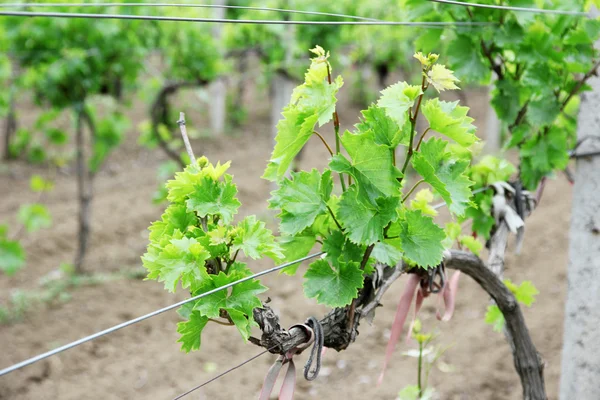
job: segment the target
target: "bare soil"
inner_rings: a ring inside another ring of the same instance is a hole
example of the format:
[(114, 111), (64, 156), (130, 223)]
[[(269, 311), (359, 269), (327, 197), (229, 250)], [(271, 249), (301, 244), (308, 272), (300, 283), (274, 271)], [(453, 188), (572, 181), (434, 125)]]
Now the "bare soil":
[[(243, 342), (234, 327), (208, 326), (203, 335), (202, 350), (189, 354), (180, 353), (176, 331), (177, 313), (169, 312), (63, 353), (0, 378), (0, 399), (169, 399), (260, 352), (261, 348)], [(147, 241), (146, 227), (163, 212), (149, 201), (156, 186), (156, 167), (165, 158), (159, 150), (142, 150), (136, 143), (136, 132), (132, 129), (125, 144), (111, 157), (96, 180), (92, 222), (93, 234), (85, 268), (91, 272), (108, 272), (139, 266)], [(521, 388), (505, 338), (484, 323), (484, 314), (489, 301), (477, 284), (465, 277), (461, 280), (456, 313), (449, 323), (439, 323), (435, 318), (436, 299), (428, 300), (420, 315), (426, 330), (439, 330), (438, 344), (451, 347), (442, 358), (446, 372), (433, 368), (430, 381), (441, 399), (520, 399)], [(79, 338), (183, 299), (186, 293), (169, 294), (157, 282), (125, 279), (71, 290), (72, 301), (33, 310), (20, 321), (0, 327), (0, 369)], [(566, 279), (568, 232), (572, 187), (561, 177), (548, 183), (543, 202), (528, 221), (523, 254), (508, 256), (506, 276), (517, 282), (532, 280), (541, 292), (533, 307), (524, 311), (534, 342), (546, 362), (546, 382), (550, 398), (557, 399)], [(403, 386), (416, 383), (416, 360), (400, 354), (412, 347), (400, 342), (383, 384), (376, 386), (397, 301), (405, 281), (401, 279), (386, 295), (372, 326), (362, 324), (357, 341), (344, 352), (327, 351), (319, 379), (306, 383), (299, 372), (296, 399), (370, 398), (393, 399)], [(260, 178), (272, 148), (265, 91), (257, 91), (249, 101), (251, 119), (240, 129), (224, 137), (195, 140), (193, 144), (197, 154), (206, 154), (213, 162), (233, 160), (231, 169), (240, 192), (241, 215), (254, 214), (267, 219), (266, 202), (272, 185)], [(0, 302), (5, 303), (15, 288), (34, 289), (39, 285), (39, 279), (57, 268), (60, 263), (73, 261), (76, 244), (76, 195), (73, 171), (68, 169), (56, 175), (56, 188), (43, 199), (55, 219), (52, 227), (23, 239), (28, 255), (27, 267), (13, 277), (0, 276)], [(190, 399), (256, 399), (266, 373), (276, 356), (265, 355), (186, 397)], [(264, 278), (273, 307), (282, 315), (284, 325), (293, 325), (312, 315), (321, 316), (327, 311), (302, 295), (300, 276), (271, 275)], [(0, 176), (0, 220), (13, 224), (19, 204), (36, 201), (37, 195), (29, 193), (28, 178), (33, 173), (46, 173), (45, 169), (17, 163), (11, 163)], [(323, 167), (329, 157), (317, 140), (311, 142), (300, 164), (304, 168)], [(483, 91), (471, 91), (467, 97), (476, 119), (485, 122), (486, 100)], [(346, 129), (357, 122), (357, 108), (342, 101), (339, 115)], [(135, 107), (133, 128), (144, 117), (144, 107)], [(251, 263), (255, 272), (273, 265), (268, 261)], [(350, 89), (344, 88), (340, 97), (348, 95)], [(302, 365), (306, 356), (300, 355), (298, 365)], [(331, 132), (330, 127), (323, 127), (322, 132)]]

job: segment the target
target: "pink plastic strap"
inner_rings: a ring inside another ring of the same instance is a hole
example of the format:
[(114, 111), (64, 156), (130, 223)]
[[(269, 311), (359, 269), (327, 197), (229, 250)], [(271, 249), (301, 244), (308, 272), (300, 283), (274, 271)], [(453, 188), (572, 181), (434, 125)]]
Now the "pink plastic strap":
[(387, 365), (393, 354), (396, 343), (401, 335), (403, 327), (411, 305), (416, 289), (420, 282), (420, 277), (415, 274), (409, 274), (408, 280), (405, 287), (399, 302), (398, 305), (394, 321), (392, 327), (390, 338), (387, 345), (383, 367), (378, 380), (378, 386), (382, 383)]
[(443, 316), (440, 313), (439, 308), (436, 312), (437, 319), (445, 322), (450, 320), (453, 314), (455, 307), (455, 299), (458, 288), (458, 285), (461, 272), (459, 271), (455, 271), (452, 276), (449, 282), (447, 282), (440, 294), (440, 297), (443, 298), (445, 310)]
[(419, 312), (423, 302), (424, 298), (426, 297), (421, 287), (417, 288), (417, 292), (413, 317), (410, 324), (406, 334), (406, 340), (405, 338), (406, 343), (409, 343), (411, 338), (411, 334), (413, 329), (416, 318)]
[(314, 332), (308, 325), (302, 324), (291, 326), (290, 330), (295, 327), (303, 329), (309, 337), (308, 341), (303, 343), (295, 348), (290, 350), (284, 355), (280, 356), (270, 368), (266, 376), (259, 396), (259, 400), (267, 400), (269, 399), (281, 370), (284, 364), (288, 364), (288, 368), (284, 377), (279, 396), (279, 400), (292, 400), (294, 395), (296, 380), (296, 370), (293, 358), (294, 354), (298, 354), (308, 347), (314, 340)]

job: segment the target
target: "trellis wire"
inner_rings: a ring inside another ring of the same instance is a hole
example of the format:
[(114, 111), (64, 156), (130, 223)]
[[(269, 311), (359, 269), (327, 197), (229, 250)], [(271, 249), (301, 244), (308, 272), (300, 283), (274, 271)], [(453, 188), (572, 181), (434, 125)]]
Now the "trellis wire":
[(511, 11), (524, 12), (530, 12), (544, 14), (573, 15), (571, 16), (588, 16), (588, 14), (584, 12), (580, 11), (556, 10), (550, 9), (528, 8), (524, 7), (516, 7), (512, 6), (496, 5), (473, 3), (451, 0), (427, 0), (433, 2), (444, 4), (455, 5), (467, 7), (485, 8)]
[(55, 7), (59, 8), (64, 7), (151, 7), (171, 7), (194, 8), (214, 8), (235, 9), (257, 11), (279, 12), (283, 13), (325, 16), (371, 21), (380, 21), (377, 19), (344, 14), (310, 11), (267, 7), (245, 6), (229, 5), (207, 4), (160, 3), (104, 3), (92, 2), (90, 3), (12, 3), (0, 4), (0, 8), (33, 7)]
[(254, 360), (267, 353), (271, 349), (267, 349), (244, 361), (230, 368), (208, 380), (199, 385), (198, 385), (172, 399), (174, 400), (178, 400), (199, 389), (217, 380), (235, 370)]
[[(321, 251), (280, 265), (257, 273), (204, 293), (190, 298), (141, 316), (72, 342), (47, 352), (28, 359), (21, 362), (0, 370), (0, 376), (4, 375), (49, 357), (70, 349), (87, 342), (150, 318), (189, 303), (244, 282), (262, 276), (275, 272), (290, 266), (325, 254)], [(489, 189), (487, 186), (473, 191), (473, 195)], [(433, 209), (439, 209), (447, 204), (443, 202), (432, 206)]]
[(278, 25), (370, 25), (381, 26), (385, 25), (394, 26), (407, 26), (433, 28), (451, 26), (457, 26), (472, 27), (497, 25), (496, 23), (484, 22), (420, 22), (398, 21), (308, 21), (286, 20), (252, 20), (242, 19), (208, 18), (178, 17), (164, 16), (133, 15), (125, 14), (103, 14), (81, 13), (39, 12), (15, 11), (1, 11), (0, 16), (27, 17), (73, 18), (104, 19), (138, 20), (159, 21), (186, 22), (249, 24)]
[(72, 348), (92, 340), (116, 331), (123, 328), (134, 324), (179, 307), (183, 305), (197, 300), (247, 281), (285, 268), (290, 266), (322, 255), (325, 253), (321, 251), (283, 264), (257, 273), (214, 289), (204, 293), (179, 302), (117, 325), (67, 344), (47, 352), (13, 365), (4, 369), (0, 370), (0, 376), (4, 375), (34, 363), (41, 360)]
[[(235, 366), (230, 368), (208, 380), (181, 394), (174, 398), (173, 400), (178, 400), (198, 389), (199, 389), (217, 380), (233, 371), (254, 360), (276, 348), (281, 344), (276, 344), (271, 347), (252, 357), (240, 363)], [(322, 324), (327, 320), (331, 318), (331, 314), (328, 314), (318, 322)]]

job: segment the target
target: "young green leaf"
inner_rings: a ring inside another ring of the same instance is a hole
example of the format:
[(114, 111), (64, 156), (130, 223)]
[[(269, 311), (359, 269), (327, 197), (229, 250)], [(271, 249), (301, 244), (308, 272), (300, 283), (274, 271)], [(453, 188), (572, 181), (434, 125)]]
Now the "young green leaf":
[(442, 261), (444, 248), (442, 243), (446, 236), (443, 229), (434, 223), (431, 217), (424, 216), (420, 211), (416, 211), (406, 210), (399, 220), (391, 226), (388, 232), (389, 236), (399, 236), (404, 253), (404, 257), (420, 266), (424, 268), (436, 266)]
[(430, 205), (434, 198), (433, 193), (428, 189), (420, 189), (416, 194), (413, 200), (411, 200), (409, 208), (413, 210), (419, 210), (425, 215), (433, 216), (437, 216), (438, 212)]
[[(262, 305), (262, 303), (257, 295), (266, 291), (266, 287), (260, 284), (259, 280), (249, 280), (233, 286), (229, 295), (227, 290), (222, 290), (205, 297), (197, 301), (194, 306), (194, 311), (208, 318), (218, 318), (221, 314), (221, 309), (227, 312), (245, 340), (249, 337), (251, 325), (253, 321), (253, 309)], [(236, 263), (237, 264), (228, 275), (221, 271), (218, 275), (210, 275), (208, 279), (198, 283), (200, 284), (193, 288), (193, 295), (195, 296), (236, 281), (246, 276), (251, 272), (244, 264)]]
[(414, 104), (416, 99), (423, 93), (420, 86), (413, 86), (409, 85), (405, 82), (399, 82), (390, 86), (382, 91), (382, 95), (377, 104), (378, 107), (385, 109), (387, 115), (395, 121), (399, 127), (403, 127), (408, 119), (408, 111)]
[(475, 135), (476, 127), (472, 125), (473, 119), (467, 116), (468, 107), (463, 107), (458, 105), (458, 101), (454, 102), (449, 102), (441, 101), (437, 98), (426, 101), (422, 107), (423, 114), (428, 121), (431, 129), (440, 133), (452, 139), (464, 147), (468, 147), (478, 140)]
[(38, 175), (33, 175), (30, 180), (30, 189), (35, 192), (44, 192), (51, 191), (54, 187), (54, 182), (47, 180), (42, 177)]
[(199, 350), (201, 343), (201, 334), (208, 321), (208, 317), (202, 316), (199, 312), (195, 311), (189, 315), (189, 319), (187, 321), (179, 322), (177, 325), (177, 331), (181, 336), (178, 342), (182, 343), (181, 350), (187, 353), (193, 350)]
[(396, 209), (400, 203), (400, 197), (380, 197), (373, 201), (368, 198), (361, 196), (356, 188), (352, 187), (343, 194), (339, 206), (339, 210), (337, 215), (341, 224), (346, 230), (348, 236), (354, 243), (368, 245), (384, 239), (383, 231), (386, 226), (397, 218), (397, 213)]
[(194, 185), (194, 192), (190, 193), (186, 202), (188, 212), (195, 212), (201, 217), (205, 217), (208, 215), (218, 215), (222, 217), (224, 223), (227, 224), (231, 222), (238, 209), (241, 204), (235, 196), (237, 195), (237, 186), (231, 182), (231, 176), (226, 174), (224, 182), (216, 181), (209, 177), (204, 177), (200, 184)]
[(196, 191), (196, 186), (202, 184), (205, 177), (209, 177), (216, 181), (227, 171), (230, 166), (230, 161), (222, 165), (219, 162), (215, 167), (211, 164), (205, 164), (208, 162), (204, 157), (197, 160), (197, 163), (188, 165), (183, 171), (176, 173), (174, 179), (167, 181), (166, 186), (168, 193), (167, 200), (174, 203), (185, 201), (188, 196)]
[(438, 64), (434, 64), (431, 68), (427, 73), (426, 77), (429, 83), (433, 85), (438, 92), (446, 90), (450, 90), (459, 89), (459, 87), (454, 84), (460, 80), (454, 76), (453, 71), (449, 70), (445, 66)]
[(502, 313), (497, 305), (488, 305), (485, 317), (485, 322), (493, 326), (493, 330), (497, 332), (501, 332), (504, 326), (505, 321), (504, 317)]
[[(163, 281), (167, 290), (175, 292), (179, 280), (183, 288), (187, 288), (199, 281), (206, 280), (208, 276), (206, 269), (204, 266), (206, 260), (210, 258), (210, 254), (197, 240), (183, 237), (182, 239), (172, 239), (155, 260), (155, 262), (159, 267), (158, 273), (159, 281)], [(156, 269), (156, 266), (151, 267)]]
[(397, 264), (402, 260), (403, 254), (402, 250), (399, 247), (399, 240), (385, 240), (387, 241), (379, 242), (375, 243), (371, 255), (372, 258), (385, 265), (393, 266)]
[(284, 119), (279, 121), (277, 128), (276, 144), (270, 160), (262, 178), (273, 181), (281, 179), (288, 170), (293, 159), (297, 155), (313, 133), (316, 124), (323, 125), (331, 120), (335, 109), (335, 105), (337, 100), (335, 96), (343, 84), (341, 77), (336, 78), (330, 85), (327, 80), (328, 74), (328, 62), (318, 57), (313, 59), (310, 67), (305, 75), (305, 83), (294, 89), (290, 104), (284, 109), (283, 114)]
[[(295, 236), (280, 236), (278, 242), (285, 257), (281, 262), (289, 262), (307, 256), (310, 251), (314, 246), (316, 242), (316, 236), (313, 234), (308, 233)], [(294, 275), (301, 264), (297, 263), (283, 269), (282, 272), (288, 275)]]
[(322, 249), (326, 254), (326, 259), (335, 265), (340, 260), (344, 262), (361, 262), (364, 256), (366, 246), (361, 246), (354, 243), (349, 239), (340, 231), (336, 229), (324, 238)]
[(420, 151), (414, 154), (412, 160), (412, 164), (415, 169), (423, 178), (428, 183), (438, 192), (449, 206), (450, 211), (460, 216), (464, 215), (466, 208), (471, 204), (470, 199), (472, 194), (470, 188), (473, 183), (468, 177), (466, 172), (470, 162), (455, 159), (450, 152), (446, 151), (447, 142), (436, 138), (432, 138), (422, 144)]
[(410, 126), (404, 123), (404, 128), (401, 130), (397, 123), (391, 118), (387, 114), (384, 108), (372, 104), (368, 109), (362, 111), (363, 118), (360, 123), (355, 126), (361, 134), (369, 131), (373, 131), (374, 144), (384, 145), (394, 150), (399, 144), (408, 145), (410, 133)]
[(391, 152), (388, 148), (382, 145), (375, 145), (373, 133), (370, 131), (362, 134), (352, 134), (347, 132), (343, 135), (341, 140), (344, 147), (350, 156), (352, 161), (350, 161), (344, 156), (340, 154), (335, 155), (330, 162), (330, 166), (333, 171), (351, 175), (357, 183), (361, 195), (369, 197), (372, 201), (381, 196), (398, 196), (400, 185), (397, 179), (401, 176), (401, 172), (393, 165)]
[(363, 285), (363, 273), (358, 262), (339, 262), (336, 266), (332, 268), (327, 260), (320, 259), (310, 264), (308, 269), (304, 276), (305, 280), (303, 284), (305, 295), (310, 298), (316, 298), (317, 302), (332, 307), (342, 307), (349, 304), (357, 295), (359, 290)]
[(50, 214), (45, 206), (41, 204), (28, 204), (20, 207), (18, 213), (17, 218), (25, 227), (28, 232), (34, 232), (38, 230), (50, 227), (52, 223), (52, 219)]
[(9, 276), (11, 276), (24, 266), (25, 262), (25, 253), (20, 243), (16, 241), (12, 241), (4, 239), (0, 239), (0, 270)]
[(516, 300), (528, 307), (532, 305), (535, 300), (535, 296), (540, 293), (531, 281), (524, 281), (518, 286), (508, 279), (504, 279), (504, 283), (515, 296)]
[(458, 240), (461, 245), (465, 247), (474, 254), (478, 256), (479, 256), (480, 252), (483, 248), (483, 243), (482, 243), (471, 235), (462, 235), (460, 236), (459, 236)]
[(258, 220), (252, 215), (247, 217), (237, 225), (236, 231), (232, 245), (230, 249), (232, 258), (238, 250), (243, 251), (245, 255), (254, 259), (258, 259), (264, 256), (267, 256), (275, 260), (281, 260), (284, 256), (278, 243), (276, 243), (271, 230), (267, 229), (263, 221)]
[(292, 173), (291, 179), (284, 179), (277, 190), (272, 193), (272, 197), (269, 201), (269, 208), (282, 210), (278, 217), (281, 219), (280, 228), (281, 233), (285, 235), (296, 235), (314, 223), (316, 217), (327, 212), (327, 205), (333, 186), (333, 181), (331, 178), (331, 172), (327, 169), (322, 175), (314, 168), (310, 173), (303, 171), (296, 173)]
[(280, 120), (277, 125), (277, 129), (276, 144), (270, 160), (262, 177), (270, 181), (275, 181), (281, 179), (289, 169), (292, 162), (296, 156), (308, 141), (314, 132), (314, 127), (318, 120), (319, 115), (300, 111), (293, 106), (287, 106), (282, 113), (284, 119)]

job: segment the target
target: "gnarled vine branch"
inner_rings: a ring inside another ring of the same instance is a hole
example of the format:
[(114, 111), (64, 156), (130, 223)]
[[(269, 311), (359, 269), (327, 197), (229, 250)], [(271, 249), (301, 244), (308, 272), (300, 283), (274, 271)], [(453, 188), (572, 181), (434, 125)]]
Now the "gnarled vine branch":
[[(531, 339), (518, 303), (514, 296), (504, 284), (485, 264), (480, 258), (471, 253), (460, 251), (451, 251), (444, 261), (446, 268), (458, 270), (468, 275), (478, 283), (490, 296), (496, 302), (506, 321), (506, 327), (512, 342), (514, 363), (523, 387), (523, 398), (529, 400), (546, 400), (543, 372), (544, 365)], [(325, 336), (325, 346), (339, 351), (345, 349), (357, 337), (360, 318), (370, 316), (380, 304), (381, 298), (394, 281), (406, 271), (404, 266), (384, 268), (381, 279), (370, 278), (365, 284), (365, 288), (359, 297), (353, 326), (349, 329), (347, 325), (347, 307), (334, 309), (321, 320)], [(282, 329), (279, 323), (279, 317), (266, 305), (254, 310), (254, 317), (263, 332), (261, 340), (253, 339), (253, 343), (266, 348), (273, 354), (283, 354), (308, 340), (306, 332), (300, 328)]]
[(202, 87), (209, 83), (205, 80), (200, 79), (193, 81), (185, 81), (169, 82), (164, 85), (158, 93), (150, 109), (151, 119), (151, 132), (161, 148), (167, 156), (178, 163), (182, 167), (186, 167), (178, 152), (172, 149), (167, 141), (160, 135), (159, 128), (160, 124), (168, 124), (169, 120), (170, 110), (168, 100), (169, 97), (181, 89), (186, 88)]

